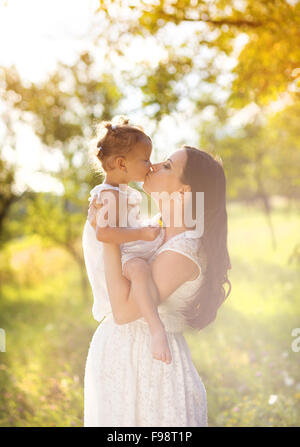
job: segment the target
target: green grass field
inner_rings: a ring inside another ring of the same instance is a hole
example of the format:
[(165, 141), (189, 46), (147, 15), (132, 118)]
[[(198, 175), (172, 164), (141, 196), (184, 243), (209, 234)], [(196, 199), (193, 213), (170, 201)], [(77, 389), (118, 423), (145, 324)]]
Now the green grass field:
[[(262, 212), (255, 208), (232, 204), (228, 206), (229, 224), (229, 248), (232, 264), (230, 275), (232, 286), (231, 295), (220, 310), (216, 321), (201, 332), (188, 331), (185, 335), (191, 350), (193, 359), (207, 390), (209, 426), (300, 426), (300, 353), (292, 350), (292, 329), (300, 326), (300, 265), (287, 263), (294, 246), (300, 241), (300, 212), (296, 210), (275, 209), (272, 216), (277, 242), (277, 250), (273, 251), (269, 230)], [(93, 333), (98, 325), (91, 316), (92, 294), (88, 300), (83, 300), (80, 287), (80, 278), (77, 267), (72, 260), (61, 249), (44, 247), (37, 237), (11, 242), (2, 255), (1, 264), (4, 273), (1, 287), (0, 326), (6, 333), (6, 352), (0, 352), (0, 426), (83, 426), (83, 379), (86, 356)]]

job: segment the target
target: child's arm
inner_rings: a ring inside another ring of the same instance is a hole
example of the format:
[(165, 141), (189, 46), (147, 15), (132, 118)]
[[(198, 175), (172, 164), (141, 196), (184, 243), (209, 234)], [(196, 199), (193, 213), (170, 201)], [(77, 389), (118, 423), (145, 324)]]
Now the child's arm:
[(120, 244), (125, 242), (129, 242), (137, 240), (146, 240), (150, 241), (155, 239), (158, 235), (160, 231), (160, 227), (147, 227), (137, 228), (119, 227), (119, 193), (115, 190), (106, 190), (101, 192), (101, 197), (104, 203), (95, 205), (95, 198), (91, 201), (89, 211), (88, 220), (94, 228), (96, 232), (96, 236), (99, 241), (106, 243)]
[(146, 240), (150, 241), (155, 239), (157, 237), (160, 230), (158, 227), (145, 227), (139, 228), (117, 227), (102, 227), (96, 226), (96, 236), (99, 241), (106, 243), (110, 243), (119, 244), (139, 240)]

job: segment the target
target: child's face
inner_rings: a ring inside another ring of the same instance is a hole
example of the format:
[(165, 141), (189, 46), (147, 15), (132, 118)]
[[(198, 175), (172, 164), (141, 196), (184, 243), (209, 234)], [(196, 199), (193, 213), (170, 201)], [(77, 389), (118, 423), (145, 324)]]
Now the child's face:
[(144, 141), (136, 144), (136, 145), (129, 157), (127, 158), (126, 162), (128, 181), (144, 182), (146, 176), (149, 172), (152, 165), (150, 161), (150, 158), (152, 150), (152, 143)]

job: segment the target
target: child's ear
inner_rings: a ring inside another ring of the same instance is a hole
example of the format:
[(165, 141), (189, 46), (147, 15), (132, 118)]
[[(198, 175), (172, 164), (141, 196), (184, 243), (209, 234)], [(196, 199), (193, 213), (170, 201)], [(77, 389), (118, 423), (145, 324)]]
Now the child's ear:
[(117, 158), (116, 156), (115, 162), (115, 166), (119, 169), (123, 171), (127, 172), (126, 162), (124, 157), (122, 156), (118, 156)]

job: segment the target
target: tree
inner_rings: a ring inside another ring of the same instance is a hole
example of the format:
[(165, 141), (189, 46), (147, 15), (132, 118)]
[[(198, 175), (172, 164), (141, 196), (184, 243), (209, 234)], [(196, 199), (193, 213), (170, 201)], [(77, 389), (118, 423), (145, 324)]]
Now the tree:
[(299, 119), (299, 104), (293, 104), (280, 111), (263, 116), (258, 112), (252, 121), (234, 130), (227, 126), (228, 118), (225, 113), (206, 123), (203, 127), (200, 141), (200, 145), (205, 147), (211, 152), (221, 156), (229, 182), (227, 192), (229, 198), (250, 201), (259, 199), (262, 203), (265, 214), (272, 238), (273, 248), (277, 247), (271, 217), (271, 205), (270, 196), (275, 195), (299, 199), (300, 195), (299, 169), (300, 163), (300, 142), (298, 125)]
[(9, 210), (13, 203), (19, 199), (19, 197), (14, 188), (15, 178), (15, 165), (4, 157), (4, 153), (8, 146), (13, 151), (15, 151), (16, 141), (16, 134), (12, 122), (12, 117), (8, 111), (2, 111), (1, 116), (1, 120), (4, 126), (4, 134), (0, 146), (0, 245), (3, 244), (7, 236), (5, 225), (9, 211)]
[[(122, 22), (122, 35), (127, 24), (127, 33), (155, 36), (162, 41), (166, 29), (171, 27), (174, 36), (187, 25), (194, 28), (194, 34), (198, 38), (193, 47), (193, 53), (194, 59), (202, 46), (213, 47), (228, 55), (232, 54), (236, 38), (242, 34), (247, 35), (248, 41), (239, 55), (237, 64), (233, 72), (235, 76), (229, 103), (237, 107), (242, 107), (254, 100), (258, 105), (264, 105), (272, 100), (276, 99), (279, 93), (292, 90), (297, 100), (299, 100), (300, 58), (300, 2), (283, 0), (250, 0), (243, 2), (238, 2), (234, 0), (217, 0), (209, 2), (205, 0), (171, 0), (136, 1), (132, 7), (129, 1), (126, 5), (120, 0), (99, 0), (99, 9), (110, 21), (114, 23), (119, 11), (127, 9), (127, 13), (118, 15), (125, 18)], [(190, 51), (190, 47), (187, 42), (183, 45)], [(176, 46), (177, 39), (174, 40), (173, 50)]]
[(101, 181), (101, 175), (96, 175), (90, 166), (88, 156), (88, 142), (92, 135), (93, 127), (96, 121), (110, 118), (114, 113), (122, 95), (112, 77), (109, 73), (93, 74), (93, 59), (85, 52), (73, 67), (59, 64), (56, 71), (50, 75), (48, 79), (39, 84), (24, 85), (14, 68), (6, 69), (2, 68), (2, 77), (5, 87), (2, 92), (2, 98), (7, 104), (10, 100), (10, 107), (19, 112), (19, 118), (32, 127), (48, 151), (60, 152), (62, 161), (55, 172), (51, 172), (52, 176), (57, 178), (64, 188), (61, 196), (41, 194), (31, 194), (27, 206), (27, 231), (35, 232), (61, 246), (69, 252), (78, 265), (80, 270), (83, 293), (86, 297), (87, 283), (81, 244), (79, 244), (87, 212), (87, 194), (89, 189)]
[[(261, 197), (267, 217), (271, 214), (270, 194), (299, 197), (298, 175), (295, 167), (299, 166), (300, 148), (293, 137), (288, 138), (286, 129), (290, 129), (291, 135), (299, 135), (295, 126), (291, 127), (282, 117), (292, 115), (291, 123), (298, 119), (300, 61), (300, 2), (281, 0), (249, 0), (244, 2), (217, 0), (209, 2), (204, 0), (162, 0), (126, 2), (119, 0), (99, 0), (99, 11), (114, 26), (114, 37), (119, 32), (119, 40), (124, 56), (126, 46), (131, 43), (128, 35), (146, 40), (151, 37), (157, 46), (164, 51), (164, 55), (158, 63), (153, 66), (145, 62), (142, 82), (133, 76), (134, 82), (143, 91), (145, 111), (158, 122), (166, 115), (179, 111), (182, 120), (198, 120), (197, 129), (201, 146), (221, 155), (230, 179), (229, 196), (248, 199)], [(256, 104), (258, 112), (255, 121), (234, 130), (229, 123), (237, 110), (250, 104)], [(269, 109), (270, 102), (279, 99), (282, 93), (287, 93), (295, 106), (293, 112), (288, 109), (272, 119)], [(204, 120), (205, 112), (212, 110), (216, 119)], [(225, 83), (224, 74), (230, 80)], [(230, 61), (230, 57), (235, 58), (236, 62)]]

